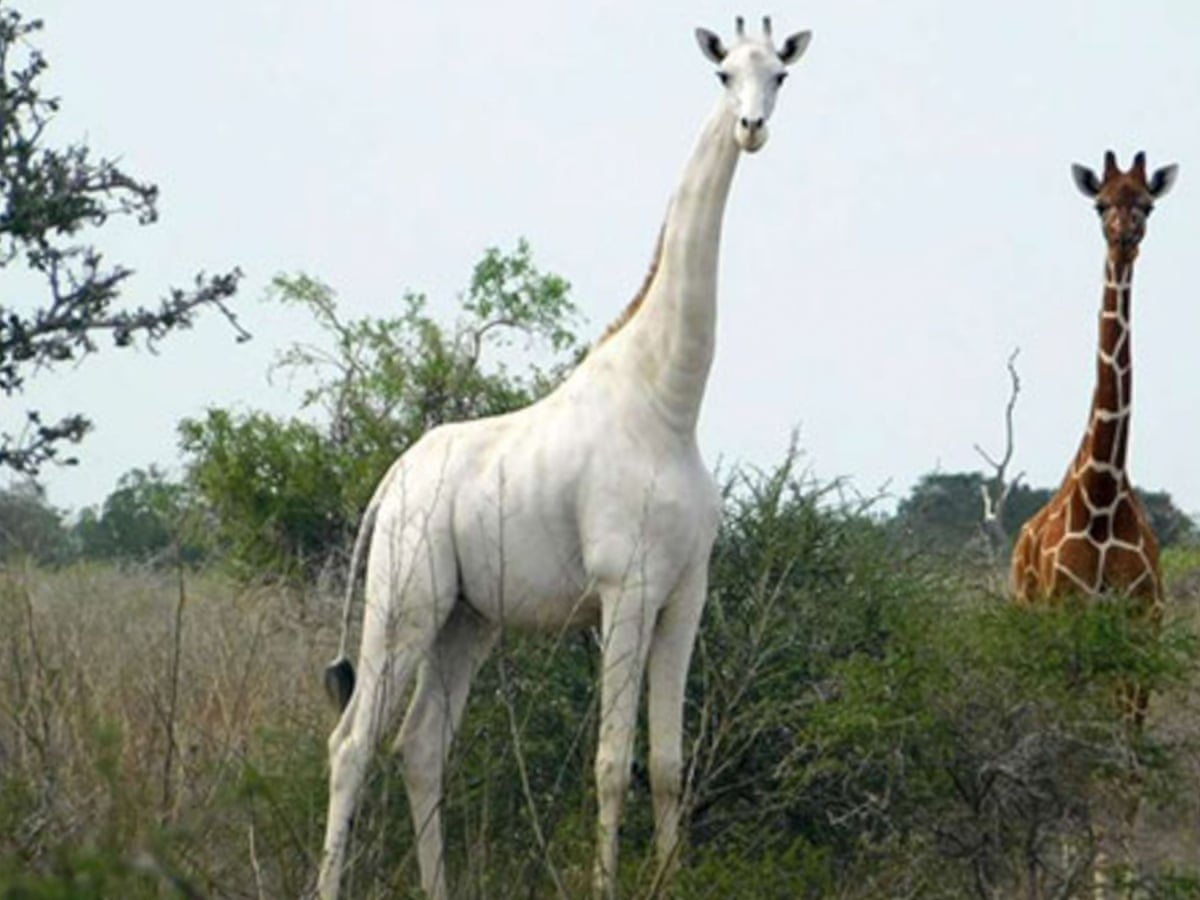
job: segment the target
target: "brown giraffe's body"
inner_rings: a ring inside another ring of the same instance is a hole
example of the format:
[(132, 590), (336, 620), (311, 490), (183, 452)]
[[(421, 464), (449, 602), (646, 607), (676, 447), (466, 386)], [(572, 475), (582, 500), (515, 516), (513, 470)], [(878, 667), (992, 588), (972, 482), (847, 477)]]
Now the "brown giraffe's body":
[(1168, 190), (1176, 172), (1174, 165), (1160, 170), (1147, 182), (1143, 155), (1139, 153), (1129, 173), (1120, 172), (1110, 151), (1106, 156), (1103, 182), (1082, 166), (1073, 167), (1076, 183), (1085, 194), (1095, 198), (1108, 246), (1103, 304), (1100, 315), (1096, 384), (1086, 434), (1058, 492), (1022, 529), (1015, 546), (1012, 561), (1012, 588), (1017, 603), (1031, 605), (1071, 596), (1118, 595), (1132, 597), (1153, 622), (1161, 620), (1163, 595), (1158, 545), (1127, 471), (1132, 391), (1131, 311), (1130, 290), (1133, 266), (1153, 201)]

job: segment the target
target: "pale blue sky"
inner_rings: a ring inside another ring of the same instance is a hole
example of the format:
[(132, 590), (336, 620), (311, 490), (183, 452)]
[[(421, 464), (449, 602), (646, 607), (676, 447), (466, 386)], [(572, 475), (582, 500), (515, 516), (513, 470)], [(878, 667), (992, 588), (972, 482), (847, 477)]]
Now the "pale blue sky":
[[(1192, 2), (964, 2), (960, 0), (822, 0), (759, 10), (712, 2), (320, 3), (310, 0), (163, 2), (159, 0), (40, 0), (22, 10), (46, 19), (47, 87), (65, 101), (56, 136), (86, 141), (162, 187), (161, 222), (150, 229), (105, 228), (101, 242), (112, 258), (133, 265), (139, 301), (196, 272), (240, 265), (247, 274), (236, 307), (256, 340), (237, 346), (218, 316), (163, 344), (162, 354), (106, 353), (75, 370), (39, 376), (23, 399), (54, 414), (83, 409), (97, 421), (76, 469), (45, 473), (53, 503), (70, 507), (101, 501), (124, 470), (149, 464), (177, 465), (175, 423), (212, 405), (289, 412), (299, 397), (265, 378), (272, 354), (309, 330), (304, 320), (261, 301), (273, 273), (303, 270), (331, 283), (352, 315), (389, 315), (405, 287), (427, 291), (447, 313), (483, 248), (529, 237), (540, 265), (568, 277), (594, 336), (622, 308), (642, 279), (665, 204), (719, 87), (691, 37), (696, 24), (729, 34), (734, 14), (774, 14), (777, 33), (811, 27), (814, 41), (783, 91), (765, 151), (742, 161), (729, 204), (723, 249), (717, 355), (699, 435), (707, 459), (773, 464), (795, 428), (819, 477), (848, 476), (865, 493), (885, 484), (900, 494), (924, 471), (979, 468), (973, 442), (999, 449), (1009, 350), (1021, 346), (1016, 466), (1036, 485), (1057, 483), (1083, 431), (1090, 395), (1104, 248), (1094, 213), (1069, 180), (1071, 161), (1097, 166), (1110, 146), (1123, 162), (1143, 148), (1152, 167), (1178, 161), (1180, 180), (1154, 216), (1135, 276), (1133, 477), (1141, 487), (1170, 490), (1184, 508), (1200, 512), (1198, 433), (1200, 304), (1189, 280), (1200, 213), (1200, 7)], [(11, 430), (25, 403), (8, 403), (2, 424)]]

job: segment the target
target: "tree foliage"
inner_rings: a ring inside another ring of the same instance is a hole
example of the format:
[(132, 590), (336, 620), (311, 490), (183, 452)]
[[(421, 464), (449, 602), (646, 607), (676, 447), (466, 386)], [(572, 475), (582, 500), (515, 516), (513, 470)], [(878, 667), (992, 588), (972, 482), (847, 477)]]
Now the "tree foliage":
[(1180, 546), (1194, 543), (1197, 537), (1196, 521), (1176, 506), (1169, 492), (1162, 490), (1157, 491), (1139, 491), (1138, 494), (1146, 511), (1149, 523), (1162, 547)]
[[(981, 472), (932, 472), (922, 476), (909, 494), (898, 505), (895, 518), (896, 526), (911, 538), (927, 547), (932, 547), (953, 553), (980, 536), (984, 510), (983, 493), (987, 480)], [(1004, 533), (1010, 536), (1016, 535), (1022, 524), (1050, 499), (1052, 491), (1016, 483), (1011, 487), (1003, 509), (1001, 523)]]
[[(922, 476), (909, 494), (897, 506), (895, 525), (913, 541), (922, 546), (954, 554), (979, 536), (984, 510), (981, 492), (986, 483), (986, 477), (978, 472), (933, 472)], [(1196, 526), (1190, 517), (1176, 506), (1167, 491), (1138, 491), (1161, 546), (1167, 547), (1188, 542), (1196, 534)], [(1054, 490), (1017, 483), (1012, 486), (1003, 510), (1002, 521), (1004, 532), (1011, 537), (1016, 535), (1022, 525), (1052, 497)]]
[(66, 561), (71, 555), (71, 541), (60, 512), (47, 504), (44, 490), (32, 480), (19, 482), (0, 492), (0, 561), (10, 563), (20, 559), (31, 559), (43, 565), (53, 565)]
[(209, 538), (231, 563), (249, 574), (311, 572), (345, 541), (353, 522), (342, 498), (345, 468), (353, 462), (317, 428), (297, 419), (280, 420), (262, 413), (237, 414), (213, 408), (200, 420), (187, 420), (180, 425), (181, 445), (189, 460), (188, 482), (205, 506), (211, 528)]
[[(579, 353), (574, 327), (577, 316), (564, 279), (536, 268), (528, 244), (522, 240), (511, 253), (489, 248), (475, 267), (468, 288), (460, 300), (461, 318), (448, 326), (429, 314), (427, 296), (409, 291), (402, 296), (397, 316), (349, 319), (341, 315), (333, 289), (308, 275), (277, 276), (271, 293), (275, 301), (307, 311), (319, 325), (325, 340), (319, 344), (294, 344), (278, 357), (272, 371), (308, 380), (300, 405), (308, 418), (283, 419), (258, 412), (242, 414), (220, 409), (181, 424), (181, 441), (192, 485), (211, 510), (215, 535), (236, 560), (254, 570), (310, 571), (342, 546), (386, 468), (426, 431), (440, 423), (503, 413), (526, 405), (555, 385)], [(504, 348), (518, 341), (548, 350), (548, 364), (513, 371), (502, 360)]]
[(116, 487), (99, 508), (89, 507), (81, 511), (73, 529), (79, 554), (87, 559), (145, 563), (150, 562), (176, 563), (181, 559), (190, 562), (197, 562), (202, 554), (195, 540), (189, 538), (189, 495), (184, 485), (169, 480), (161, 470), (151, 466), (147, 469), (134, 469), (121, 476)]
[[(189, 327), (202, 307), (218, 308), (232, 323), (240, 340), (249, 336), (237, 324), (225, 302), (234, 295), (241, 274), (236, 270), (214, 276), (198, 274), (189, 288), (172, 288), (157, 306), (119, 308), (116, 304), (133, 270), (105, 260), (90, 234), (114, 217), (132, 217), (143, 226), (157, 220), (158, 187), (135, 178), (110, 159), (94, 157), (86, 143), (72, 143), (60, 149), (45, 144), (47, 130), (59, 108), (59, 99), (43, 95), (39, 80), (49, 64), (30, 41), (43, 22), (26, 19), (6, 3), (0, 6), (0, 225), (0, 268), (16, 267), (29, 283), (42, 283), (45, 293), (0, 304), (0, 390), (10, 397), (20, 392), (30, 374), (61, 364), (75, 362), (97, 351), (101, 334), (107, 334), (116, 348), (134, 344), (137, 338), (152, 346), (172, 331)], [(0, 466), (29, 474), (57, 456), (63, 444), (80, 441), (91, 425), (79, 412), (49, 423), (38, 410), (31, 410), (22, 434), (0, 434)]]

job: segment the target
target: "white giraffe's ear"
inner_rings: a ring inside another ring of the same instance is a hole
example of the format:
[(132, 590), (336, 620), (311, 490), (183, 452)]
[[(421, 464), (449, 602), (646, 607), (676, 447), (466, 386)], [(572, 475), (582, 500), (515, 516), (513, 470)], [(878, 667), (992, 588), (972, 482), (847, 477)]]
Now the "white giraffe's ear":
[(1178, 175), (1178, 165), (1172, 164), (1155, 170), (1148, 183), (1148, 189), (1152, 197), (1158, 199), (1167, 193), (1173, 185)]
[(788, 36), (782, 44), (778, 52), (779, 59), (785, 65), (790, 65), (797, 61), (806, 50), (811, 40), (812, 35), (811, 31), (801, 31)]
[(694, 32), (702, 53), (711, 61), (719, 65), (725, 57), (727, 52), (719, 36), (710, 30), (698, 26)]
[(1099, 193), (1101, 185), (1095, 173), (1087, 167), (1079, 164), (1072, 164), (1071, 169), (1072, 177), (1077, 188), (1087, 197), (1094, 198)]

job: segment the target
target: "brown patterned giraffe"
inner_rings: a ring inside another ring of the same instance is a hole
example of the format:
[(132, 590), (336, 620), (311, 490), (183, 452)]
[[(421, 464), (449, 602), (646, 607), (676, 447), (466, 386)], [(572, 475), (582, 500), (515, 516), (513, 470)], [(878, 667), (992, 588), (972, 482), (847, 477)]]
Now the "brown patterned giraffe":
[(1072, 166), (1073, 179), (1081, 192), (1095, 201), (1107, 245), (1105, 286), (1100, 317), (1096, 383), (1086, 433), (1057, 493), (1022, 529), (1014, 547), (1011, 571), (1012, 589), (1017, 603), (1031, 605), (1067, 596), (1126, 595), (1136, 599), (1154, 623), (1161, 620), (1163, 597), (1158, 545), (1141, 502), (1131, 484), (1127, 470), (1132, 391), (1130, 286), (1134, 261), (1154, 202), (1171, 188), (1178, 170), (1174, 164), (1159, 169), (1147, 180), (1144, 153), (1137, 153), (1129, 172), (1120, 172), (1112, 151), (1105, 154), (1103, 179), (1081, 164)]
[[(1158, 545), (1141, 502), (1131, 484), (1127, 469), (1132, 391), (1131, 318), (1130, 288), (1133, 266), (1154, 202), (1170, 189), (1178, 172), (1174, 164), (1146, 176), (1144, 153), (1138, 152), (1128, 173), (1119, 171), (1112, 151), (1105, 154), (1103, 179), (1081, 164), (1072, 166), (1073, 178), (1080, 191), (1095, 201), (1107, 246), (1103, 300), (1100, 316), (1096, 382), (1086, 432), (1059, 490), (1049, 502), (1023, 526), (1014, 548), (1011, 571), (1012, 590), (1017, 603), (1031, 606), (1072, 596), (1086, 598), (1109, 595), (1132, 598), (1137, 610), (1156, 626), (1162, 620), (1163, 594)], [(1091, 833), (1097, 846), (1091, 864), (1093, 898), (1108, 897), (1108, 855), (1104, 846), (1103, 827), (1096, 825)], [(1141, 727), (1149, 695), (1138, 684), (1128, 684), (1120, 691), (1125, 710), (1134, 729)], [(1135, 794), (1125, 810), (1119, 839), (1126, 862), (1132, 862), (1131, 840), (1140, 805)], [(1074, 855), (1071, 845), (1064, 845), (1064, 855)]]

